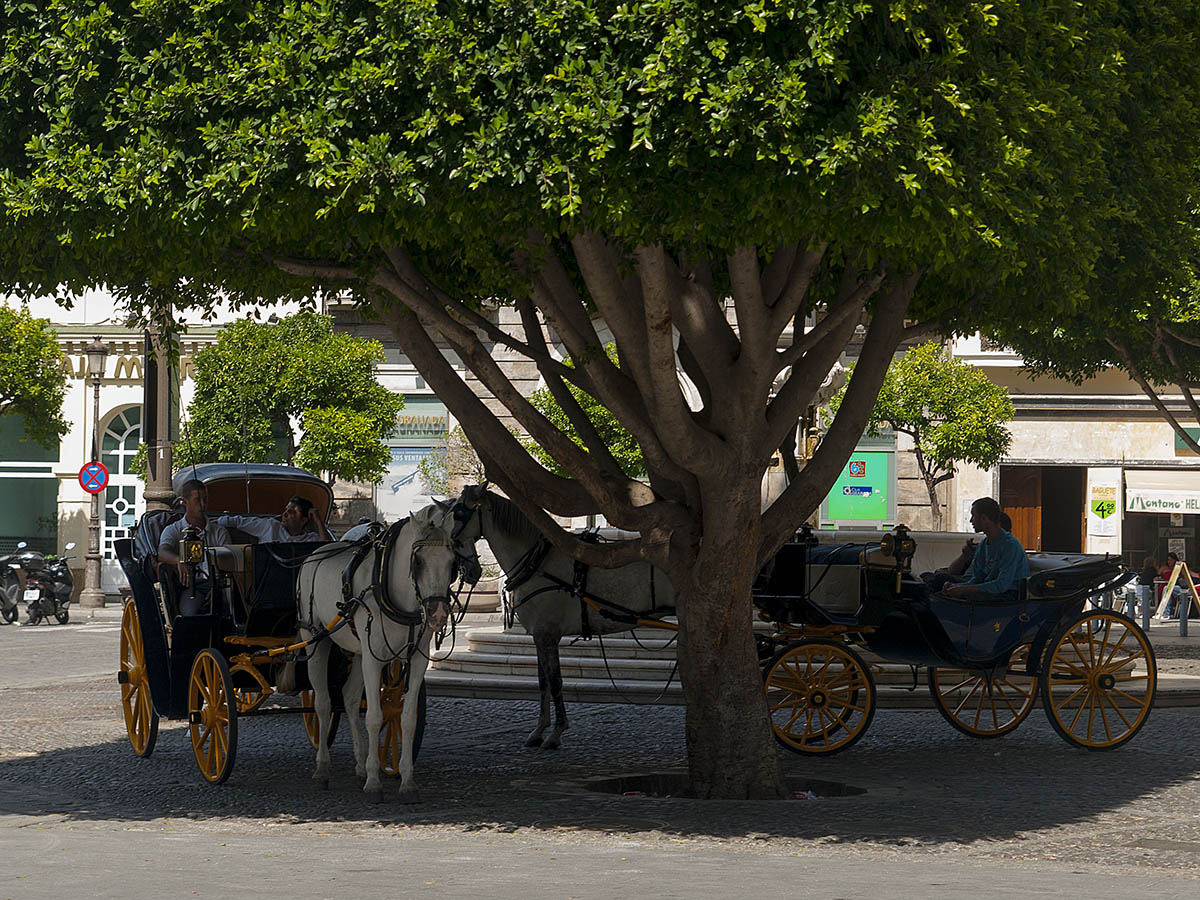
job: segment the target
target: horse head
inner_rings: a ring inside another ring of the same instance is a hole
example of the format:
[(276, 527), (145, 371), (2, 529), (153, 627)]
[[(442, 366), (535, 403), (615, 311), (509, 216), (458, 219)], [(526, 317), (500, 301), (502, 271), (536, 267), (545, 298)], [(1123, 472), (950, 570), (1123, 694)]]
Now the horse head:
[(449, 594), (456, 577), (458, 559), (453, 540), (453, 517), (437, 506), (429, 506), (411, 514), (410, 525), (414, 530), (410, 561), (410, 574), (413, 590), (419, 606), (423, 608), (426, 621), (432, 632), (437, 633), (444, 628), (449, 618), (450, 606)]
[(483, 575), (476, 545), (483, 533), (482, 512), (487, 500), (487, 482), (477, 485), (467, 485), (456, 500), (438, 504), (453, 520), (452, 540), (462, 579), (469, 584), (475, 585)]

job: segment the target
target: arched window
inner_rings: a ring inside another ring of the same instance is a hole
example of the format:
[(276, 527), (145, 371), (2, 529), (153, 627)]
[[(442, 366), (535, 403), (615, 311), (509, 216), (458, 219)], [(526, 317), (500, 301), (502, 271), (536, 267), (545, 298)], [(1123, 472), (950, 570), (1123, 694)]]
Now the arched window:
[(101, 460), (109, 471), (110, 480), (105, 492), (105, 503), (101, 542), (102, 553), (105, 558), (114, 558), (113, 545), (116, 540), (129, 537), (131, 527), (143, 510), (142, 483), (129, 469), (141, 440), (141, 411), (139, 407), (130, 407), (114, 416), (105, 428), (101, 445)]

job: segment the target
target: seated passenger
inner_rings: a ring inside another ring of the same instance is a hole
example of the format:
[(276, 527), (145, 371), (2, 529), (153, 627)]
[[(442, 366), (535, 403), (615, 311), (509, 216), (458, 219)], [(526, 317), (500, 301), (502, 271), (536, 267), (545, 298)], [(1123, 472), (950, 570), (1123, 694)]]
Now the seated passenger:
[(993, 498), (980, 498), (972, 504), (970, 522), (975, 531), (984, 533), (985, 538), (976, 548), (967, 580), (961, 583), (947, 585), (943, 591), (946, 596), (971, 599), (1014, 600), (1018, 597), (1020, 581), (1029, 575), (1029, 566), (1024, 548), (1012, 534), (1001, 527), (1002, 510)]
[(316, 511), (312, 502), (305, 497), (293, 496), (288, 502), (279, 518), (259, 516), (227, 515), (220, 516), (217, 521), (225, 528), (235, 528), (250, 534), (260, 542), (309, 542), (334, 540)]
[(218, 521), (207, 517), (208, 494), (204, 484), (197, 480), (189, 480), (182, 486), (181, 495), (185, 508), (185, 515), (164, 528), (160, 537), (158, 551), (161, 575), (163, 563), (177, 570), (177, 579), (180, 585), (179, 610), (182, 615), (199, 615), (208, 611), (211, 589), (207, 558), (195, 564), (195, 584), (190, 583), (190, 565), (181, 561), (180, 542), (184, 529), (194, 527), (201, 531), (205, 546), (221, 546), (230, 544), (229, 532)]
[[(922, 580), (931, 591), (941, 591), (947, 584), (964, 583), (967, 578), (966, 573), (973, 561), (976, 551), (976, 541), (972, 538), (965, 542), (959, 556), (947, 566), (921, 575)], [(1011, 533), (1012, 529), (1012, 521), (1008, 513), (1000, 512), (1000, 527), (1005, 531)]]

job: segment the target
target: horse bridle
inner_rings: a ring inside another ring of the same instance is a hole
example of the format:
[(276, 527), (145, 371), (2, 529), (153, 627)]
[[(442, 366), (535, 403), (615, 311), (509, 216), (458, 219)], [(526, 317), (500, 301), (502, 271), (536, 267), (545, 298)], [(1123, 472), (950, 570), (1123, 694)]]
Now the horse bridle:
[[(475, 544), (471, 544), (469, 553), (464, 550), (459, 540), (476, 515), (481, 516), (481, 507), (478, 503), (468, 508), (459, 497), (453, 502), (452, 513), (455, 524), (450, 540), (456, 559), (456, 575), (468, 584), (475, 585), (482, 576), (482, 566), (479, 560), (478, 551)], [(482, 516), (479, 520), (481, 538), (483, 535), (483, 521)]]

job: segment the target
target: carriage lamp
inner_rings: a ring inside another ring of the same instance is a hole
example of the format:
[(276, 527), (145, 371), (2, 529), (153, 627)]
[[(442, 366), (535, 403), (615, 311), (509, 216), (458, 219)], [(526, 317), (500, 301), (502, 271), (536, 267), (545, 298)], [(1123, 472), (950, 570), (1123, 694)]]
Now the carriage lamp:
[(203, 561), (204, 545), (202, 532), (196, 527), (187, 527), (183, 532), (180, 543), (181, 550), (180, 555), (181, 560), (186, 563), (199, 563)]
[(881, 549), (884, 554), (893, 556), (896, 560), (899, 568), (903, 570), (908, 570), (916, 550), (916, 541), (911, 535), (907, 527), (902, 524), (897, 526), (891, 533), (884, 535), (881, 541)]

